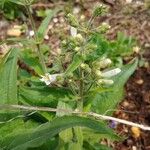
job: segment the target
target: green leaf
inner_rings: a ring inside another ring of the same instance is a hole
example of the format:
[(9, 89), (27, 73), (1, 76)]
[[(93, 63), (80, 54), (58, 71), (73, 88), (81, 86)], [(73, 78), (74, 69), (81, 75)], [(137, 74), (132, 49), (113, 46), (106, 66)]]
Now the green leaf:
[(93, 144), (92, 145), (90, 141), (84, 141), (84, 150), (112, 150), (112, 149), (105, 145), (100, 144), (100, 143)]
[(36, 106), (45, 106), (56, 107), (57, 103), (59, 100), (62, 101), (69, 101), (74, 97), (72, 96), (70, 91), (66, 89), (63, 89), (55, 87), (49, 87), (45, 86), (37, 87), (29, 87), (21, 86), (19, 89), (19, 100), (20, 102)]
[(7, 0), (7, 2), (10, 2), (15, 3), (15, 4), (24, 6), (23, 0)]
[(46, 31), (48, 27), (49, 23), (52, 18), (52, 16), (53, 18), (55, 14), (56, 16), (56, 13), (61, 9), (57, 9), (53, 10), (49, 10), (49, 11), (46, 18), (44, 19), (39, 28), (37, 33), (39, 40), (39, 41), (43, 41)]
[(64, 116), (66, 117), (61, 117), (56, 119), (51, 122), (46, 123), (42, 125), (35, 129), (35, 131), (31, 133), (27, 133), (22, 135), (17, 136), (19, 137), (14, 138), (14, 140), (10, 141), (8, 145), (6, 145), (6, 149), (9, 150), (26, 150), (27, 148), (36, 147), (37, 147), (44, 143), (51, 138), (56, 135), (63, 130), (65, 130), (65, 129), (77, 126), (82, 126), (87, 127), (93, 129), (102, 134), (109, 134), (113, 136), (116, 136), (112, 131), (110, 128), (105, 127), (105, 124), (102, 123), (88, 118), (86, 118), (75, 116)]
[[(72, 147), (72, 146), (76, 147), (77, 146), (79, 150), (79, 145), (81, 150), (83, 144), (83, 140), (82, 131), (81, 127), (73, 127), (75, 128), (70, 128), (59, 133), (59, 136), (62, 141), (63, 139), (63, 144), (60, 140), (60, 143), (62, 143), (61, 146), (61, 147), (65, 145), (66, 143), (70, 143), (69, 144), (69, 147), (71, 146)], [(72, 110), (71, 106), (70, 106), (67, 104), (63, 102), (59, 101), (58, 104), (57, 109), (61, 109), (70, 110), (70, 111)], [(57, 112), (56, 115), (58, 116), (69, 115), (68, 113)], [(73, 142), (71, 141), (75, 140), (74, 144)], [(71, 148), (68, 148), (68, 149), (72, 149)], [(71, 142), (72, 142), (72, 144), (70, 144)]]
[(81, 64), (83, 60), (83, 57), (81, 55), (77, 54), (74, 56), (72, 63), (68, 66), (68, 67), (65, 73), (67, 75), (71, 73), (77, 69)]
[[(136, 68), (138, 63), (138, 59), (135, 59), (133, 63), (125, 65), (121, 70), (123, 71), (113, 78), (114, 82), (113, 86), (111, 87), (111, 91), (107, 91), (103, 93), (97, 93), (94, 97), (90, 97), (92, 100), (92, 110), (98, 113), (100, 113), (102, 114), (109, 110), (114, 109), (116, 106), (122, 99), (124, 95), (124, 86), (127, 81), (129, 78), (134, 72)], [(112, 111), (110, 111), (106, 114), (112, 114)]]
[(22, 119), (17, 119), (15, 120), (14, 120), (10, 122), (8, 122), (4, 124), (0, 124), (0, 146), (1, 148), (8, 144), (10, 141), (14, 139), (14, 137), (20, 134), (23, 134), (27, 132), (31, 132), (34, 128), (38, 126), (38, 124), (34, 122), (29, 121), (25, 123)]
[(16, 104), (18, 103), (17, 92), (17, 67), (18, 53), (18, 49), (14, 49), (10, 50), (6, 56), (5, 56), (1, 62), (0, 67), (0, 88), (1, 86), (0, 91), (0, 104)]

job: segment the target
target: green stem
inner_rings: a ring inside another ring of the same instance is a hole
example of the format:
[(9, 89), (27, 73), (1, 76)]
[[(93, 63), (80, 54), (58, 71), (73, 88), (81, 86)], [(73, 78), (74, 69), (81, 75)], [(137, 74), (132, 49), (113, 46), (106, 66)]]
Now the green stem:
[(47, 71), (47, 69), (44, 61), (44, 57), (42, 53), (38, 39), (38, 37), (35, 25), (34, 20), (32, 14), (30, 10), (30, 6), (28, 5), (26, 5), (26, 9), (29, 16), (32, 28), (35, 34), (34, 38), (35, 38), (36, 43), (37, 51), (39, 58), (42, 68), (42, 69), (45, 74)]
[(80, 77), (79, 90), (79, 97), (80, 97), (77, 104), (77, 109), (78, 107), (79, 111), (82, 111), (83, 109), (83, 105), (84, 91), (84, 80), (83, 82), (84, 77), (84, 73), (82, 68), (80, 66)]

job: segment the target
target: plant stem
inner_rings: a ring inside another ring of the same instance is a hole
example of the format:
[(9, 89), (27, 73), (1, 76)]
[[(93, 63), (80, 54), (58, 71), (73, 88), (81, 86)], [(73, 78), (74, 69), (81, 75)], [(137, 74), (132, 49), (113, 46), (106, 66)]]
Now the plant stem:
[(79, 70), (80, 68), (79, 72), (80, 70), (80, 77), (79, 90), (79, 97), (80, 97), (77, 104), (77, 109), (78, 107), (79, 111), (82, 111), (83, 109), (83, 104), (84, 90), (84, 80), (83, 82), (84, 77), (84, 73), (82, 68), (80, 66)]
[(28, 5), (26, 5), (26, 9), (29, 16), (31, 25), (35, 35), (34, 37), (36, 42), (37, 51), (39, 58), (42, 68), (43, 72), (46, 73), (47, 71), (47, 69), (44, 61), (44, 57), (42, 53), (38, 39), (38, 37), (35, 25), (34, 20), (32, 14), (30, 10), (30, 6)]

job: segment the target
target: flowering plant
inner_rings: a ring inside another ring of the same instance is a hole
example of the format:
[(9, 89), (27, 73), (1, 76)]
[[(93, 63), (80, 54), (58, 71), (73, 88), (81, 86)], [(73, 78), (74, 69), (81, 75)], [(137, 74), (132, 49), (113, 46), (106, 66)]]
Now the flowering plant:
[[(95, 18), (106, 13), (107, 7), (103, 5), (98, 5), (94, 10), (92, 16), (87, 23), (81, 23), (73, 14), (67, 14), (67, 19), (70, 25), (70, 35), (63, 40), (61, 46), (61, 52), (53, 61), (53, 66), (50, 68), (46, 66), (45, 60), (41, 48), (43, 45), (45, 32), (51, 19), (59, 10), (49, 11), (48, 15), (44, 20), (38, 30), (36, 31), (31, 12), (30, 3), (26, 0), (22, 4), (21, 0), (18, 3), (25, 6), (30, 18), (31, 24), (34, 30), (34, 39), (17, 40), (22, 43), (22, 47), (16, 48), (12, 48), (5, 56), (1, 62), (0, 71), (1, 75), (0, 82), (0, 86), (3, 87), (0, 91), (0, 98), (4, 101), (0, 102), (6, 110), (1, 112), (2, 120), (2, 125), (0, 129), (3, 137), (0, 136), (0, 144), (2, 149), (12, 150), (25, 150), (30, 148), (45, 149), (80, 149), (92, 150), (95, 149), (106, 149), (106, 146), (100, 144), (100, 142), (104, 137), (112, 140), (116, 140), (120, 139), (108, 126), (106, 122), (98, 121), (91, 119), (91, 115), (95, 112), (101, 114), (115, 107), (122, 98), (124, 85), (129, 77), (134, 71), (137, 65), (137, 59), (126, 65), (116, 63), (116, 54), (111, 52), (117, 47), (118, 48), (123, 47), (122, 45), (119, 47), (119, 40), (114, 42), (108, 41), (104, 37), (105, 33), (110, 27), (107, 23), (103, 23), (98, 27), (94, 27), (93, 23)], [(122, 54), (117, 52), (117, 56), (122, 60)], [(15, 109), (20, 108), (20, 111), (11, 111), (9, 108)], [(36, 52), (32, 51), (33, 43), (36, 48)], [(27, 113), (21, 110), (23, 109), (28, 109)], [(22, 116), (20, 117), (15, 117), (17, 113)], [(89, 128), (81, 128), (81, 126), (87, 127)], [(116, 43), (115, 48), (112, 44)]]

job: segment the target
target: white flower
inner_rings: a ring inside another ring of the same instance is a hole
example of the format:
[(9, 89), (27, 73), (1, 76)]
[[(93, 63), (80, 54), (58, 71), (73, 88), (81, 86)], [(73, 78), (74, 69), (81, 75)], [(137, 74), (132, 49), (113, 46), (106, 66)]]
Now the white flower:
[(105, 72), (102, 72), (101, 76), (104, 77), (108, 78), (116, 75), (120, 73), (121, 71), (121, 69), (120, 68), (116, 68)]
[(77, 33), (77, 29), (71, 26), (70, 31), (71, 36), (76, 37)]
[(62, 76), (62, 74), (55, 74), (49, 75), (51, 74), (47, 73), (43, 76), (42, 74), (41, 77), (43, 78), (39, 79), (43, 82), (45, 82), (46, 85), (50, 85), (52, 82), (56, 81), (56, 80), (58, 76)]
[(33, 37), (35, 33), (34, 32), (32, 29), (30, 32), (29, 30), (29, 36), (32, 37)]

